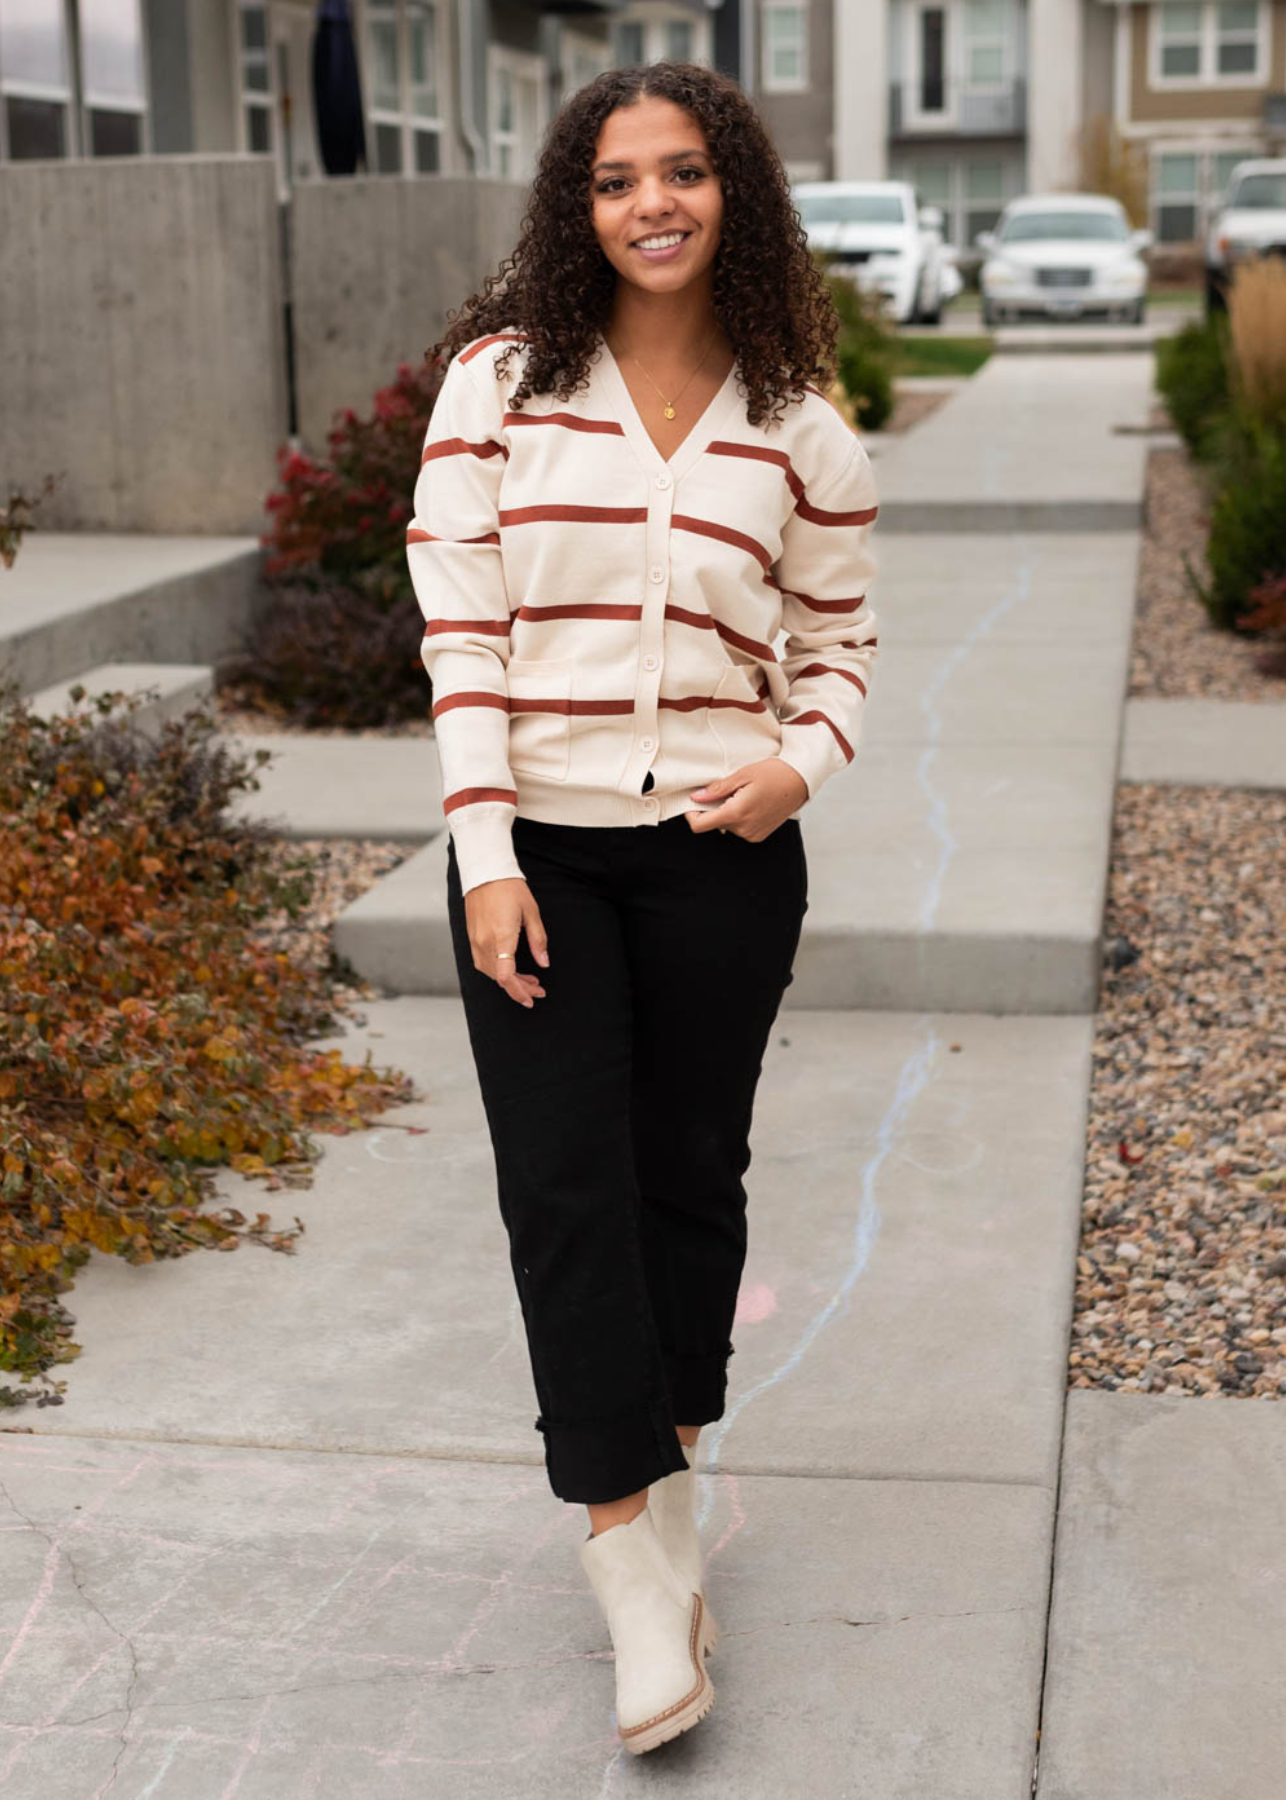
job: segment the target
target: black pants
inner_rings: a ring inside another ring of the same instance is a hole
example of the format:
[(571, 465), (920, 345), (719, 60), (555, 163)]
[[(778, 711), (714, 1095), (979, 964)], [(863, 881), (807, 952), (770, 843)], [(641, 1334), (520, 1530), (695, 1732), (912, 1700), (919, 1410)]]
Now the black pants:
[(758, 844), (717, 829), (697, 834), (680, 814), (656, 826), (582, 827), (516, 818), (513, 842), (548, 935), (549, 969), (540, 970), (522, 933), (515, 968), (539, 976), (547, 994), (527, 1010), (473, 965), (454, 846), (448, 852), (449, 914), (467, 1024), (495, 1157), (499, 1203), (525, 1325), (551, 1487), (565, 1501), (599, 1503), (625, 1497), (686, 1466), (674, 1426), (706, 1424), (723, 1416), (733, 1317), (748, 1243), (745, 1187), (753, 1102), (767, 1041), (791, 972), (807, 904), (807, 869), (800, 823), (790, 818)]

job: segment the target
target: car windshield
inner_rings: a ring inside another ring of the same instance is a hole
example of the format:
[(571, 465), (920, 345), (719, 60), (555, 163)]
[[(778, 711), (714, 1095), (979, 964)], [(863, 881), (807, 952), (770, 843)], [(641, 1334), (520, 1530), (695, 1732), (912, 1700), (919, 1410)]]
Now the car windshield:
[(796, 195), (795, 200), (804, 225), (831, 224), (874, 224), (903, 223), (905, 219), (904, 201), (901, 195), (894, 193), (825, 194)]
[(1006, 244), (1039, 240), (1125, 241), (1130, 234), (1122, 217), (1110, 211), (1085, 210), (1023, 212), (1012, 215), (999, 232), (999, 241)]
[(1241, 209), (1286, 209), (1286, 172), (1279, 173), (1264, 171), (1243, 176), (1232, 191), (1229, 200), (1230, 206)]

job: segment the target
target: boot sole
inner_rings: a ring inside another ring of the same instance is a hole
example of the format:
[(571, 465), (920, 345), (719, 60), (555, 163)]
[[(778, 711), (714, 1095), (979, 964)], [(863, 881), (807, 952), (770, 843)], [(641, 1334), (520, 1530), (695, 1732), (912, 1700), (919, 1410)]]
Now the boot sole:
[(654, 1719), (620, 1731), (622, 1742), (631, 1754), (643, 1754), (674, 1738), (697, 1724), (707, 1715), (714, 1703), (715, 1689), (705, 1669), (702, 1651), (707, 1655), (717, 1636), (717, 1628), (706, 1612), (699, 1594), (691, 1639), (693, 1665), (698, 1677), (696, 1686), (683, 1700)]

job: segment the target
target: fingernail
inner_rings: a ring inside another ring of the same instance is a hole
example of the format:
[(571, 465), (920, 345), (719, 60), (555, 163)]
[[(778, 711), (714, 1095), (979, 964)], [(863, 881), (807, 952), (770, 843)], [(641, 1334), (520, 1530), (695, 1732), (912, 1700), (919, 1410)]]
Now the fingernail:
[(541, 951), (537, 953), (537, 960), (544, 966), (549, 966), (549, 958), (547, 952)]

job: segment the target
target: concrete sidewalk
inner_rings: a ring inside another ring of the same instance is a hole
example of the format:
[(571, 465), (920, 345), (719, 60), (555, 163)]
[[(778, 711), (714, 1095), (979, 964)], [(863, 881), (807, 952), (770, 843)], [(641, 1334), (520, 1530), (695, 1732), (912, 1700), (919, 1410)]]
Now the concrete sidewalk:
[(638, 1768), (613, 1738), (610, 1645), (576, 1558), (584, 1517), (549, 1494), (527, 1357), (462, 1014), (452, 1000), (381, 1001), (340, 1045), (411, 1070), (427, 1092), (362, 1135), (327, 1142), (313, 1190), (275, 1196), (223, 1174), (222, 1200), (308, 1227), (293, 1257), (255, 1249), (135, 1268), (95, 1253), (72, 1298), (84, 1355), (70, 1368), (67, 1404), (24, 1419), (37, 1436), (0, 1435), (0, 1477), (11, 1506), (0, 1627), (12, 1649), (0, 1692), (0, 1787), (8, 1800), (326, 1796), (338, 1800), (450, 1794), (583, 1800), (671, 1780), (702, 1796), (850, 1793), (854, 1769), (881, 1800), (1026, 1800), (1035, 1737), (1080, 1175), (1090, 1022), (798, 1012), (774, 1036), (765, 1064), (749, 1177), (751, 1248), (737, 1321), (728, 1413), (705, 1434), (702, 1492), (711, 1604), (725, 1634), (710, 1668), (720, 1697), (709, 1722)]

